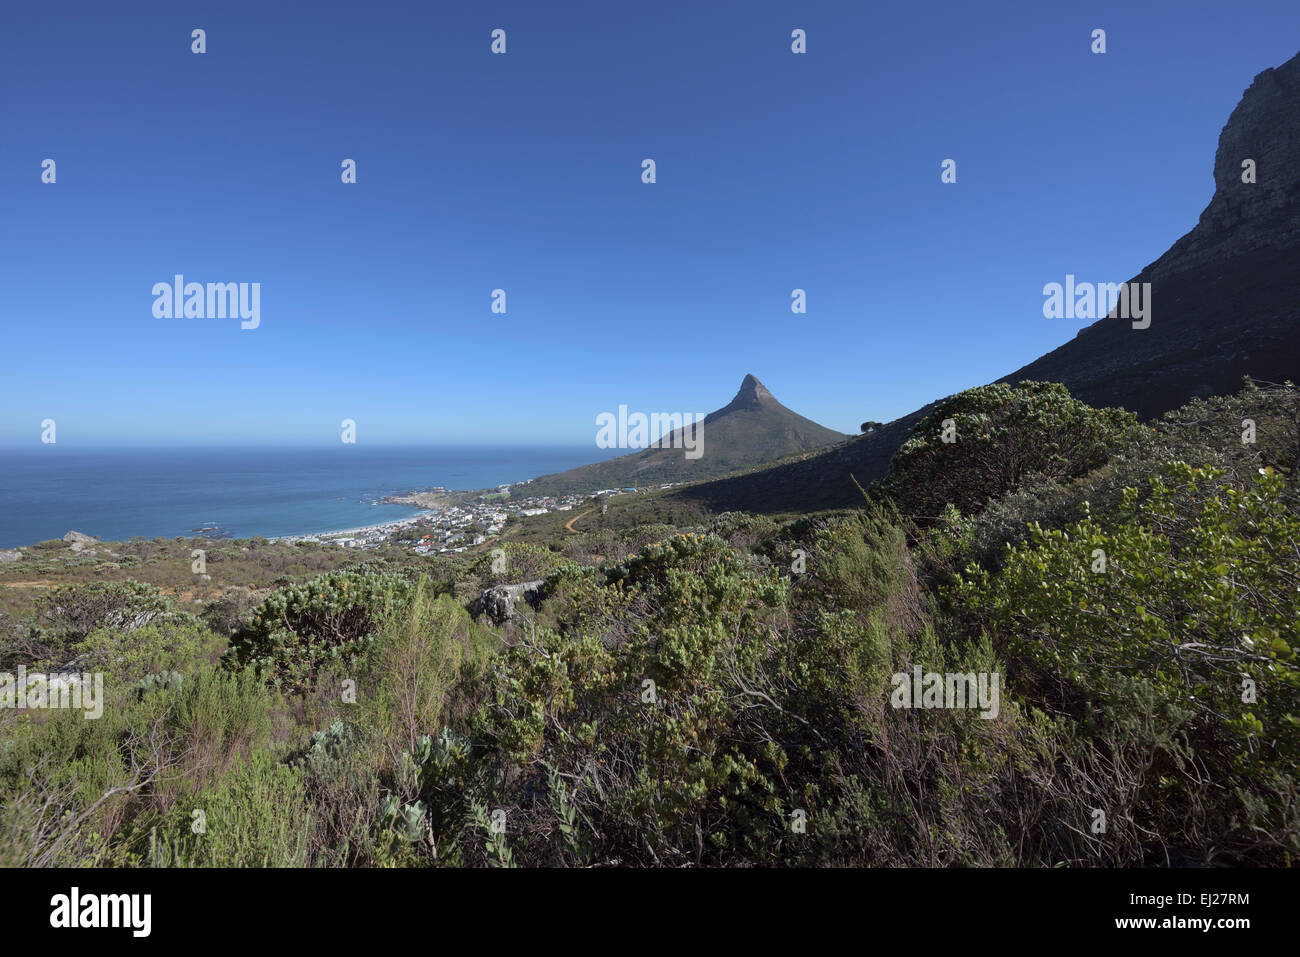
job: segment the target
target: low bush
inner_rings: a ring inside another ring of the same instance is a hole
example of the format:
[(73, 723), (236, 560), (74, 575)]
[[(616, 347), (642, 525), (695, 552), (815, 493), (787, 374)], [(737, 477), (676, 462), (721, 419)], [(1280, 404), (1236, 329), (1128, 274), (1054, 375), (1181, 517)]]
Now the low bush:
[(396, 575), (366, 570), (340, 570), (317, 577), (303, 584), (283, 587), (271, 592), (246, 625), (236, 632), (223, 659), (229, 668), (250, 669), (273, 685), (288, 691), (308, 690), (325, 664), (351, 667), (368, 648), (386, 615), (398, 613), (408, 603), (414, 586)]
[(921, 522), (934, 522), (950, 504), (965, 515), (979, 513), (986, 503), (1035, 479), (1062, 481), (1081, 476), (1107, 462), (1113, 447), (1141, 429), (1134, 415), (1121, 409), (1095, 409), (1073, 398), (1059, 383), (1023, 382), (1014, 386), (1000, 383), (969, 390), (941, 402), (917, 423), (891, 462), (890, 471), (878, 490), (909, 516)]
[(1154, 480), (1145, 499), (1130, 489), (1118, 513), (1047, 531), (1034, 527), (1029, 541), (1010, 548), (996, 574), (973, 565), (959, 578), (954, 594), (968, 627), (983, 629), (1009, 657), (1022, 694), (1045, 710), (1069, 716), (1080, 728), (1098, 727), (1152, 760), (1130, 783), (1135, 824), (1152, 834), (1176, 835), (1196, 852), (1238, 862), (1295, 859), (1300, 853), (1300, 831), (1293, 770), (1300, 762), (1300, 663), (1296, 647), (1300, 617), (1300, 518), (1289, 504), (1285, 477), (1265, 468), (1243, 490), (1221, 485), (1221, 473), (1176, 463)]

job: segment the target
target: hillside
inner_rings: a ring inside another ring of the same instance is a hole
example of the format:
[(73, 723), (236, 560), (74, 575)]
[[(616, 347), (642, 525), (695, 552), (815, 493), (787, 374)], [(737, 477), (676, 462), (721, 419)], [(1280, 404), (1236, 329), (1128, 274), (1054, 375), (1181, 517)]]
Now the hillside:
[(541, 477), (513, 488), (514, 494), (526, 496), (561, 494), (702, 480), (749, 467), (766, 464), (797, 453), (813, 451), (844, 440), (846, 436), (818, 424), (784, 407), (754, 375), (746, 375), (732, 401), (704, 418), (702, 456), (688, 459), (682, 446), (680, 429), (651, 447), (599, 463)]
[[(1097, 407), (1121, 406), (1147, 418), (1158, 416), (1193, 397), (1235, 392), (1245, 374), (1262, 381), (1294, 380), (1300, 372), (1300, 150), (1300, 56), (1259, 74), (1239, 102), (1221, 133), (1213, 167), (1215, 193), (1194, 228), (1132, 280), (1150, 284), (1154, 311), (1150, 328), (1139, 330), (1113, 314), (1079, 331), (1074, 339), (1009, 375), (1004, 381), (1060, 381), (1077, 397)], [(1243, 161), (1255, 160), (1257, 183), (1243, 183)]]
[[(1243, 376), (1276, 383), (1300, 377), (1300, 61), (1300, 54), (1281, 66), (1258, 74), (1221, 131), (1214, 167), (1215, 193), (1195, 227), (1131, 281), (1151, 283), (1152, 320), (1149, 329), (1133, 329), (1130, 321), (1111, 315), (1080, 331), (1074, 339), (998, 381), (1017, 382), (1031, 380), (1063, 382), (1075, 396), (1096, 407), (1122, 406), (1149, 420), (1179, 406), (1192, 397), (1229, 394), (1239, 390)], [(926, 406), (868, 434), (795, 462), (673, 491), (673, 497), (716, 511), (739, 509), (772, 513), (841, 507), (862, 501), (853, 479), (863, 484), (882, 478), (913, 424), (931, 407)], [(1242, 161), (1256, 160), (1257, 183), (1242, 183)]]

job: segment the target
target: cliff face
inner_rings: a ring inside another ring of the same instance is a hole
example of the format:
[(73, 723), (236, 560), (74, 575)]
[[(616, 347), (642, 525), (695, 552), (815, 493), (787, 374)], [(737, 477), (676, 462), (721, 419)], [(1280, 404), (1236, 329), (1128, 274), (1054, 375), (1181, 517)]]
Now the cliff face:
[[(1281, 66), (1261, 72), (1246, 91), (1222, 131), (1214, 163), (1215, 194), (1194, 229), (1175, 243), (1160, 259), (1143, 272), (1151, 278), (1162, 278), (1190, 270), (1211, 268), (1256, 251), (1300, 246), (1300, 96), (1300, 54)], [(1243, 161), (1253, 159), (1256, 165), (1255, 184), (1242, 183)]]
[[(1261, 381), (1300, 381), (1300, 58), (1300, 54), (1281, 66), (1258, 74), (1222, 129), (1214, 165), (1215, 194), (1194, 228), (1131, 281), (1151, 283), (1152, 322), (1147, 329), (1133, 329), (1131, 320), (1111, 315), (1080, 331), (1074, 339), (1000, 381), (1046, 380), (1063, 382), (1075, 396), (1097, 407), (1121, 406), (1149, 419), (1181, 405), (1194, 396), (1238, 392), (1244, 374)], [(928, 406), (867, 435), (775, 467), (691, 486), (673, 494), (717, 510), (806, 511), (861, 503), (853, 478), (865, 485), (886, 475), (891, 458)], [(1242, 182), (1242, 162), (1255, 160), (1255, 184)]]
[[(1237, 391), (1244, 374), (1266, 382), (1300, 378), (1300, 58), (1299, 54), (1281, 66), (1258, 74), (1221, 132), (1214, 165), (1215, 194), (1194, 228), (1131, 281), (1151, 283), (1152, 323), (1148, 329), (1134, 330), (1129, 321), (1112, 315), (1080, 331), (1075, 339), (1006, 377), (1005, 381), (1048, 380), (1064, 382), (1073, 394), (1095, 406), (1121, 406), (1152, 418), (1196, 396)], [(1255, 183), (1243, 182), (1243, 160), (1255, 160)]]

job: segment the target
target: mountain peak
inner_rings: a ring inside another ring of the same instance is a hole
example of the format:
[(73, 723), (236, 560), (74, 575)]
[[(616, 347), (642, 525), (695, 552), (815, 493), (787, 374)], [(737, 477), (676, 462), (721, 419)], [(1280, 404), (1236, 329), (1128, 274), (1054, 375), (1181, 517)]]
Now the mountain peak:
[(729, 410), (733, 409), (757, 407), (763, 404), (763, 400), (770, 400), (775, 403), (775, 398), (769, 390), (752, 374), (747, 374), (744, 378), (736, 395), (726, 408)]
[[(822, 426), (781, 405), (756, 376), (747, 373), (731, 403), (704, 416), (702, 432), (696, 425), (685, 425), (666, 436), (652, 438), (651, 447), (559, 474), (539, 477), (526, 484), (529, 494), (554, 494), (610, 488), (639, 487), (709, 478), (773, 462), (791, 455), (810, 452), (844, 441), (848, 436)], [(701, 454), (693, 458), (685, 454), (687, 434), (698, 443)]]

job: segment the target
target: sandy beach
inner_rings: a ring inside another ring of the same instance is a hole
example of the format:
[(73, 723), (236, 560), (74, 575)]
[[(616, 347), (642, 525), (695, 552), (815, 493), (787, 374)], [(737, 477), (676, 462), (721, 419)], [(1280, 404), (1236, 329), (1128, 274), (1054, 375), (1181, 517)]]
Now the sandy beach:
[(332, 530), (296, 535), (278, 536), (268, 539), (272, 541), (285, 541), (289, 542), (359, 537), (380, 534), (389, 534), (394, 531), (416, 524), (427, 516), (439, 514), (438, 510), (429, 510), (407, 518), (353, 528)]

